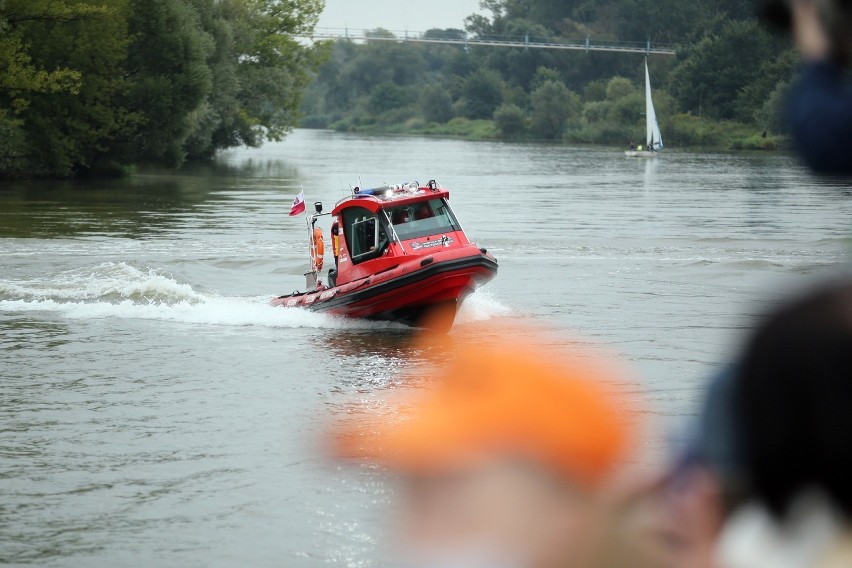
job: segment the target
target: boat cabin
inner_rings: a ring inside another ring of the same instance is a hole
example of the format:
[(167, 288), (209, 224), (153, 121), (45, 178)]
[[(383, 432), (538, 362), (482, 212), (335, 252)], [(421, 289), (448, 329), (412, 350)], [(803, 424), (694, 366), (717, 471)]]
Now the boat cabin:
[(425, 186), (420, 186), (417, 182), (357, 191), (337, 203), (332, 213), (332, 221), (337, 220), (340, 230), (340, 251), (337, 270), (329, 273), (330, 286), (341, 285), (395, 268), (412, 257), (425, 256), (437, 250), (471, 246), (449, 204), (449, 193), (432, 180)]

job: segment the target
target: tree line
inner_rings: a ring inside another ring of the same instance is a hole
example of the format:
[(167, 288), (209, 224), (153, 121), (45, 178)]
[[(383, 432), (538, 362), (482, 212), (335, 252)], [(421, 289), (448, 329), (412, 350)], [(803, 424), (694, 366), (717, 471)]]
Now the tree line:
[[(304, 102), (304, 126), (351, 131), (400, 132), (458, 135), (477, 138), (540, 139), (623, 145), (631, 139), (641, 142), (644, 137), (644, 58), (631, 54), (429, 44), (377, 41), (336, 41), (329, 61), (320, 68)], [(771, 34), (753, 18), (754, 3), (749, 0), (710, 0), (701, 3), (678, 0), (482, 0), (486, 15), (471, 15), (464, 29), (429, 30), (425, 37), (448, 38), (508, 36), (539, 42), (583, 41), (587, 36), (599, 43), (609, 40), (664, 43), (676, 48), (677, 57), (652, 56), (648, 58), (656, 106), (666, 142), (672, 145), (759, 148), (776, 146), (784, 133), (781, 111), (798, 56), (788, 39)], [(386, 30), (369, 31), (368, 36), (391, 36)]]
[(323, 0), (0, 0), (0, 177), (99, 175), (125, 172), (129, 165), (142, 164), (176, 167), (187, 160), (209, 158), (219, 149), (280, 139), (298, 123), (303, 92), (326, 54), (326, 45), (302, 43), (295, 37), (312, 30), (323, 7)]

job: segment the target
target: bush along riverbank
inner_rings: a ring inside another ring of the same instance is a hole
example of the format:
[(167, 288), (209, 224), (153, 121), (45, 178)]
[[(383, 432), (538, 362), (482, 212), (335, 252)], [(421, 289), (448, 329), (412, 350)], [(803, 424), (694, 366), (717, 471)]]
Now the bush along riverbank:
[[(585, 105), (580, 115), (565, 118), (562, 126), (558, 115), (555, 120), (556, 126), (561, 135), (557, 137), (541, 132), (541, 126), (535, 124), (527, 112), (513, 104), (499, 106), (491, 119), (472, 119), (454, 116), (445, 122), (429, 122), (412, 109), (374, 116), (366, 113), (349, 115), (331, 123), (310, 116), (301, 126), (306, 128), (329, 129), (344, 132), (396, 135), (429, 136), (473, 140), (536, 141), (562, 142), (573, 145), (596, 145), (622, 147), (632, 142), (641, 143), (645, 135), (644, 117), (639, 116), (633, 121), (601, 120), (594, 117), (602, 105)], [(759, 130), (757, 126), (729, 120), (715, 120), (683, 113), (659, 119), (667, 147), (713, 150), (772, 151), (786, 149), (789, 144), (788, 136)]]

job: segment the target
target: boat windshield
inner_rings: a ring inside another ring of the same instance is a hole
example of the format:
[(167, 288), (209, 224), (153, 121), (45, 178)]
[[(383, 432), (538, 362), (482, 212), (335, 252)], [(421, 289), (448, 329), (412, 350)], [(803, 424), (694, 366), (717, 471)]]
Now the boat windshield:
[(439, 198), (387, 209), (386, 211), (400, 240), (404, 241), (421, 237), (461, 230), (459, 225), (448, 203), (443, 198)]

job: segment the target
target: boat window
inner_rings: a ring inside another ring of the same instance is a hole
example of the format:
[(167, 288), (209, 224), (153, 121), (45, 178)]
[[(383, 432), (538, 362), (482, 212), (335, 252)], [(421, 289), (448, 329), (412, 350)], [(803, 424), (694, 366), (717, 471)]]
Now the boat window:
[(351, 259), (354, 264), (380, 256), (388, 246), (389, 242), (385, 228), (380, 219), (372, 212), (364, 208), (354, 207), (344, 211), (344, 220), (346, 243)]
[(387, 209), (388, 214), (393, 224), (394, 229), (400, 240), (408, 240), (421, 237), (461, 230), (459, 225), (453, 213), (445, 199), (439, 198)]

